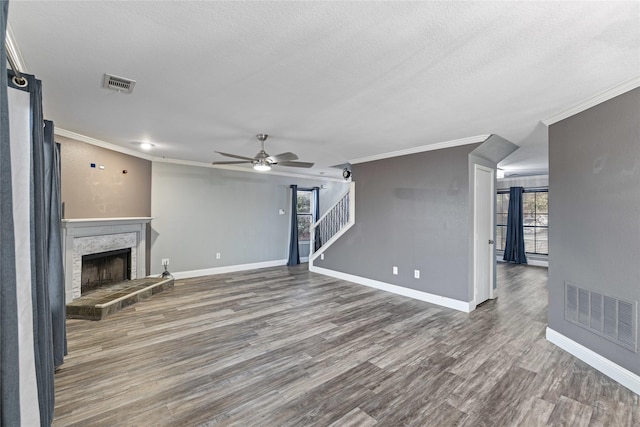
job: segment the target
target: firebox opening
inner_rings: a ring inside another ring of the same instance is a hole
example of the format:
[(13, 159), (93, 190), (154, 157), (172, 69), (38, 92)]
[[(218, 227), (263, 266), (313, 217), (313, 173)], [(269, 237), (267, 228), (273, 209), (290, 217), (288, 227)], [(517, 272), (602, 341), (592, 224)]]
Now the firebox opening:
[(86, 255), (82, 256), (81, 289), (81, 295), (92, 291), (107, 284), (125, 281), (131, 279), (131, 248), (116, 250)]

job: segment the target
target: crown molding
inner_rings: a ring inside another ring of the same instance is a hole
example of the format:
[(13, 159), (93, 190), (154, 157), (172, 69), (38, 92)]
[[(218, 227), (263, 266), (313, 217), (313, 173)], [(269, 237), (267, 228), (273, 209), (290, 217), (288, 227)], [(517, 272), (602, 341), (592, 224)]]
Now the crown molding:
[(609, 89), (599, 93), (559, 113), (542, 120), (542, 123), (549, 126), (560, 121), (579, 113), (631, 90), (640, 87), (640, 74)]
[(318, 180), (340, 182), (344, 183), (346, 181), (341, 178), (337, 178), (329, 177), (322, 175), (313, 175), (299, 174), (287, 172), (283, 172), (276, 170), (266, 171), (262, 172), (260, 171), (256, 171), (251, 168), (244, 168), (240, 166), (224, 165), (218, 165), (204, 164), (208, 167), (211, 167), (217, 169), (222, 169), (242, 172), (249, 173), (253, 173), (263, 175), (271, 175), (291, 177), (297, 178)]
[(7, 23), (5, 45), (7, 51), (7, 55), (10, 55), (16, 64), (20, 72), (24, 74), (30, 74), (26, 65), (24, 59), (18, 46), (15, 40), (11, 25)]
[(156, 157), (152, 160), (156, 162), (199, 167), (203, 167), (241, 172), (262, 175), (282, 176), (306, 179), (340, 182), (344, 182), (344, 179), (329, 177), (322, 175), (314, 175), (298, 174), (274, 170), (268, 171), (257, 171), (252, 168), (247, 168), (239, 166), (229, 165), (214, 165), (210, 163), (176, 159), (160, 157)]
[(491, 136), (487, 134), (488, 135), (480, 135), (442, 142), (390, 152), (373, 155), (354, 159), (349, 161), (350, 164), (364, 163), (379, 160), (396, 157), (412, 154), (465, 145), (470, 144), (483, 142)]
[(77, 133), (56, 127), (54, 131), (55, 134), (60, 136), (65, 137), (107, 149), (147, 160), (153, 160), (154, 156), (142, 153), (135, 150), (120, 146), (104, 141), (90, 137)]
[(55, 128), (54, 132), (56, 135), (72, 139), (110, 150), (140, 158), (154, 162), (158, 162), (183, 165), (199, 167), (205, 167), (235, 171), (247, 173), (254, 173), (262, 175), (270, 175), (292, 177), (297, 178), (318, 180), (340, 182), (345, 182), (340, 178), (329, 177), (321, 175), (309, 175), (284, 172), (271, 170), (272, 171), (262, 172), (256, 171), (250, 168), (244, 168), (239, 166), (223, 165), (213, 165), (210, 163), (185, 160), (161, 157), (154, 156), (94, 138), (60, 128)]

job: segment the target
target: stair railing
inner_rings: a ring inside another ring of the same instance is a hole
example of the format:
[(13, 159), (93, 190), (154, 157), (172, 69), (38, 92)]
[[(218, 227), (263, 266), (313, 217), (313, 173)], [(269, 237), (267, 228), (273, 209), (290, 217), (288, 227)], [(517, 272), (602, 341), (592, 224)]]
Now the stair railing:
[(349, 188), (333, 207), (328, 210), (321, 218), (312, 225), (311, 230), (311, 234), (312, 238), (311, 247), (312, 252), (309, 259), (310, 263), (315, 259), (330, 246), (355, 223), (355, 182), (351, 182)]

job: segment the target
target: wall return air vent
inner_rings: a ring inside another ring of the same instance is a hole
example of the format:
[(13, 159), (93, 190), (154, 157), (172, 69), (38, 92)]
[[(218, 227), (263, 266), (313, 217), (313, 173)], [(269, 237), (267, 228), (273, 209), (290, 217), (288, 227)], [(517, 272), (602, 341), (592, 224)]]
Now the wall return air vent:
[(105, 73), (102, 86), (105, 88), (117, 91), (121, 93), (131, 94), (136, 83), (135, 80), (125, 78)]
[(637, 352), (636, 330), (637, 318), (637, 302), (624, 300), (582, 288), (571, 282), (565, 280), (565, 320), (590, 331), (632, 351)]

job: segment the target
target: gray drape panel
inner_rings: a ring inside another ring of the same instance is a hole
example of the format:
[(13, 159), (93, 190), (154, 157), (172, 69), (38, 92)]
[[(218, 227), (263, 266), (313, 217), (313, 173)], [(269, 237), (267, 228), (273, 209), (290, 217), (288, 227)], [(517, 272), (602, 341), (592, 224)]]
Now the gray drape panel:
[(49, 425), (53, 420), (54, 397), (54, 380), (53, 335), (48, 283), (48, 246), (50, 207), (45, 202), (44, 124), (42, 109), (41, 82), (32, 76), (25, 76), (29, 83), (27, 87), (31, 96), (31, 120), (32, 128), (31, 151), (31, 193), (30, 213), (31, 233), (31, 258), (34, 341), (34, 345), (41, 425)]
[(523, 216), (523, 187), (511, 187), (510, 191), (508, 213), (506, 241), (503, 260), (520, 264), (527, 264), (525, 250)]
[[(320, 187), (313, 187), (314, 201), (314, 221), (318, 221), (320, 218)], [(319, 249), (322, 245), (320, 234), (320, 229), (316, 227), (314, 230), (314, 252)]]
[(67, 353), (66, 330), (66, 312), (62, 250), (61, 223), (61, 181), (60, 146), (54, 141), (54, 127), (53, 122), (45, 120), (44, 146), (45, 178), (45, 204), (48, 208), (48, 245), (47, 249), (48, 263), (47, 286), (50, 300), (53, 344), (53, 358), (55, 367), (62, 365), (64, 357)]
[[(2, 72), (0, 78), (0, 425), (5, 426), (20, 425), (20, 376), (17, 368), (19, 364), (18, 341), (18, 311), (16, 291), (17, 287), (13, 211), (12, 180), (11, 167), (7, 77), (7, 72)], [(8, 7), (8, 2), (3, 2), (0, 6), (0, 63), (6, 64), (5, 38)]]
[[(58, 149), (53, 139), (53, 123), (43, 121), (41, 82), (33, 76), (24, 75), (28, 85), (24, 88), (17, 87), (11, 80), (12, 71), (2, 73), (0, 108), (2, 122), (0, 128), (0, 264), (0, 346), (1, 394), (0, 425), (51, 425), (54, 412), (54, 370), (56, 365), (62, 363), (66, 346), (64, 287), (60, 222), (60, 162)], [(6, 26), (7, 3), (3, 1), (1, 23)], [(3, 40), (1, 60), (5, 60), (5, 48)], [(5, 32), (3, 27), (0, 31), (4, 40)]]
[(294, 265), (300, 264), (299, 250), (298, 241), (298, 232), (297, 209), (297, 185), (290, 185), (292, 198), (291, 205), (291, 220), (289, 254), (287, 265), (291, 266)]

